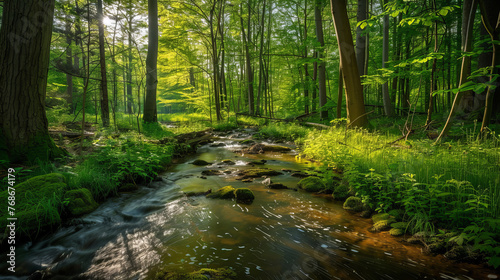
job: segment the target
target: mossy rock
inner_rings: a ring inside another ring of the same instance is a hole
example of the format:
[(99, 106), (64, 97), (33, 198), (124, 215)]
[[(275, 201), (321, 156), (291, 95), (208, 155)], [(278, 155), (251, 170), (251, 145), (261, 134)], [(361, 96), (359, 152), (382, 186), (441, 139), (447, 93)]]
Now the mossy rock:
[(224, 175), (224, 173), (222, 171), (218, 170), (203, 170), (201, 173), (201, 175), (206, 176), (213, 176)]
[(403, 211), (405, 210), (399, 209), (393, 209), (387, 212), (390, 216), (393, 216), (396, 220), (401, 221), (403, 217), (405, 212)]
[(318, 192), (326, 189), (325, 185), (320, 178), (312, 176), (310, 176), (299, 181), (298, 183), (298, 187), (308, 192)]
[(389, 233), (393, 236), (400, 236), (404, 234), (405, 232), (405, 230), (403, 229), (397, 228), (393, 228), (389, 230)]
[[(333, 187), (333, 193), (332, 195), (335, 200), (339, 200), (341, 201), (346, 200), (349, 196), (350, 189), (348, 185), (343, 184), (339, 184), (339, 185)], [(357, 210), (356, 212), (358, 212)]]
[(467, 251), (464, 246), (461, 246), (457, 245), (455, 246), (454, 246), (448, 251), (444, 254), (444, 257), (451, 260), (461, 260), (467, 257)]
[(85, 188), (71, 190), (65, 193), (64, 200), (68, 202), (66, 209), (74, 216), (78, 216), (83, 215), (89, 213), (93, 211), (99, 206), (92, 196), (89, 190)]
[(251, 145), (255, 144), (255, 141), (250, 139), (244, 139), (246, 140), (241, 140), (239, 143), (243, 145)]
[(371, 229), (370, 227), (370, 231), (373, 232), (386, 231), (391, 229), (391, 228), (390, 224), (395, 222), (395, 220), (394, 219), (391, 219), (387, 220), (381, 220), (375, 223)]
[(253, 193), (250, 189), (246, 188), (239, 188), (235, 190), (234, 191), (234, 195), (236, 199), (237, 202), (250, 203), (252, 203), (255, 197)]
[(376, 214), (372, 216), (372, 220), (374, 224), (380, 221), (384, 220), (388, 220), (390, 217), (391, 216), (387, 213), (378, 213), (380, 214)]
[[(19, 238), (27, 237), (32, 238), (36, 237), (38, 233), (46, 229), (57, 227), (61, 223), (60, 212), (64, 193), (67, 188), (65, 181), (65, 177), (61, 174), (57, 173), (52, 173), (31, 178), (24, 182), (15, 185), (15, 190), (16, 204), (14, 207), (16, 210), (14, 217), (17, 217), (16, 226), (16, 233)], [(7, 222), (9, 215), (7, 207), (2, 207), (0, 210), (1, 223), (2, 228), (6, 228)], [(0, 193), (0, 201), (8, 202), (8, 195), (7, 188)]]
[(235, 165), (235, 162), (232, 161), (228, 159), (224, 159), (226, 160), (222, 160), (219, 164), (218, 162), (218, 165)]
[(427, 245), (427, 248), (430, 253), (437, 254), (442, 254), (446, 252), (446, 244), (444, 241), (440, 241), (438, 240)]
[(224, 268), (214, 269), (205, 268), (191, 273), (182, 273), (168, 272), (162, 271), (157, 273), (154, 279), (157, 280), (231, 280), (236, 279), (236, 273), (228, 268)]
[(251, 178), (256, 178), (264, 176), (273, 176), (280, 175), (283, 173), (267, 168), (251, 168), (244, 170), (240, 171), (238, 175), (241, 175), (236, 179), (241, 180)]
[(361, 198), (352, 196), (350, 198), (349, 196), (345, 202), (344, 201), (343, 208), (346, 210), (350, 211), (359, 212), (363, 210), (363, 204)]
[(198, 159), (190, 163), (197, 166), (204, 166), (212, 164), (204, 160)]
[(361, 212), (360, 217), (365, 218), (370, 218), (372, 213), (372, 211), (370, 210), (365, 210)]
[(225, 187), (218, 189), (218, 190), (207, 195), (207, 198), (213, 198), (226, 199), (230, 199), (235, 198), (235, 193), (234, 195), (235, 188), (234, 188), (231, 186), (225, 186)]
[(391, 226), (393, 228), (401, 229), (406, 230), (408, 227), (408, 223), (406, 222), (395, 222), (397, 223), (392, 223)]

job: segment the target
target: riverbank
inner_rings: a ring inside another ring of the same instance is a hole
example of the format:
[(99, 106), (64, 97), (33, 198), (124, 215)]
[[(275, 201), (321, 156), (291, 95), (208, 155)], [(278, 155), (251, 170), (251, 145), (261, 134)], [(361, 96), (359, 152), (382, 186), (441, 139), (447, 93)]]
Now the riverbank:
[[(500, 179), (500, 162), (499, 137), (491, 132), (489, 139), (478, 140), (467, 136), (458, 140), (435, 145), (431, 140), (416, 137), (416, 140), (378, 131), (371, 132), (340, 127), (333, 127), (326, 130), (302, 131), (298, 142), (301, 146), (301, 156), (319, 161), (324, 165), (320, 169), (324, 182), (334, 188), (338, 187), (348, 188), (349, 196), (357, 198), (346, 201), (345, 208), (351, 211), (360, 212), (362, 216), (369, 217), (369, 213), (387, 213), (382, 219), (375, 217), (373, 231), (390, 231), (394, 235), (406, 234), (408, 242), (422, 244), (424, 253), (443, 254), (449, 259), (458, 261), (478, 263), (486, 262), (497, 269), (500, 265)], [(263, 128), (260, 133), (267, 137), (288, 139), (297, 135), (297, 129), (290, 130), (284, 125), (277, 124)]]

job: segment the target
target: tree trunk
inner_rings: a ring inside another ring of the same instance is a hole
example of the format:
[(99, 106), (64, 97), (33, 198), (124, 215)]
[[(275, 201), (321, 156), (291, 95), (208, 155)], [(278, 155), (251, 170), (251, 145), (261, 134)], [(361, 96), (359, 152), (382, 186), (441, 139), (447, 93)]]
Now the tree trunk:
[[(473, 41), (472, 37), (466, 40), (468, 34), (473, 37), (473, 24), (475, 16), (477, 4), (477, 0), (463, 0), (462, 27), (462, 49), (463, 53), (467, 49), (471, 51)], [(475, 93), (471, 90), (462, 93), (459, 102), (457, 109), (458, 113), (471, 113), (474, 109), (474, 103)], [(471, 61), (470, 57), (462, 62), (460, 78), (460, 85), (466, 82), (471, 73)], [(466, 80), (461, 80), (463, 76)]]
[(131, 114), (133, 113), (133, 109), (132, 105), (133, 101), (132, 88), (132, 64), (133, 60), (132, 51), (132, 24), (133, 16), (131, 15), (132, 11), (129, 9), (128, 14), (129, 12), (128, 25), (128, 61), (126, 77), (127, 79), (127, 85), (126, 90), (127, 88), (126, 109), (126, 113)]
[[(389, 56), (389, 16), (387, 13), (383, 18), (383, 40), (382, 63), (382, 68), (387, 68), (386, 64), (388, 60)], [(387, 80), (382, 86), (382, 94), (383, 100), (384, 112), (386, 116), (392, 116), (394, 113), (394, 109), (391, 102), (389, 91), (389, 83)], [(387, 0), (384, 0), (384, 5), (387, 5)]]
[[(464, 22), (466, 22), (465, 30), (468, 31), (464, 34), (463, 47), (463, 52), (470, 52), (472, 49), (472, 43), (471, 43), (473, 35), (472, 33), (473, 31), (472, 25), (473, 25), (475, 11), (477, 6), (477, 0), (464, 0), (464, 8), (469, 5), (466, 2), (472, 1), (468, 10), (469, 14), (467, 17), (464, 17)], [(440, 134), (436, 140), (438, 142), (446, 135), (451, 127), (452, 119), (457, 108), (460, 107), (462, 97), (465, 93), (460, 91), (456, 93), (453, 104), (446, 122)], [(470, 56), (465, 56), (462, 58), (462, 62), (460, 74), (459, 87), (464, 84), (467, 80), (470, 74), (470, 68), (471, 60)], [(466, 13), (465, 9), (463, 13)]]
[[(364, 63), (365, 65), (366, 36), (361, 28), (357, 26), (356, 33), (356, 55), (358, 67), (359, 75), (361, 76), (365, 75), (365, 68)], [(367, 16), (367, 0), (358, 0), (357, 21), (358, 23), (364, 20), (366, 20)], [(385, 21), (385, 16), (384, 19)]]
[(366, 127), (368, 124), (368, 119), (365, 112), (364, 102), (359, 72), (357, 68), (356, 59), (352, 37), (349, 20), (346, 7), (346, 0), (330, 0), (332, 15), (336, 33), (340, 56), (340, 61), (343, 71), (346, 94), (346, 101), (350, 124), (350, 126), (359, 127)]
[[(430, 82), (431, 84), (431, 89), (429, 95), (429, 100), (427, 117), (425, 126), (428, 127), (432, 121), (432, 117), (434, 102), (435, 97), (434, 96), (434, 92), (437, 91), (437, 80), (436, 76), (437, 68), (437, 60), (436, 57), (433, 61), (431, 72), (431, 78)], [(433, 34), (434, 40), (434, 53), (438, 53), (438, 30), (437, 21), (435, 21), (434, 24)], [(436, 6), (436, 2), (437, 1), (433, 0), (432, 1), (433, 10), (435, 11), (437, 10)]]
[(36, 3), (26, 0), (5, 1), (0, 34), (0, 87), (0, 158), (7, 158), (12, 162), (17, 162), (52, 159), (65, 153), (55, 145), (48, 132), (48, 123), (45, 111), (45, 102), (54, 8), (54, 0), (40, 1)]
[[(65, 30), (67, 48), (66, 51), (66, 61), (67, 69), (73, 69), (73, 57), (71, 45), (72, 43), (72, 39), (71, 24), (70, 19), (67, 15), (66, 19)], [(67, 97), (68, 103), (70, 107), (70, 114), (73, 114), (74, 110), (73, 101), (73, 93), (74, 89), (73, 82), (73, 77), (71, 73), (67, 73), (66, 76), (67, 89), (66, 87)]]
[(342, 67), (343, 66), (339, 65), (338, 88), (337, 105), (336, 112), (336, 116), (337, 118), (341, 118), (342, 98), (343, 93), (344, 95), (343, 74)]
[(157, 77), (157, 68), (158, 46), (158, 7), (157, 0), (148, 0), (148, 51), (146, 61), (146, 89), (144, 109), (143, 122), (150, 123), (157, 122), (157, 108), (156, 104), (157, 86), (158, 82)]
[(251, 29), (250, 25), (251, 11), (251, 6), (252, 0), (248, 0), (248, 14), (247, 31), (246, 35), (243, 23), (243, 17), (241, 17), (241, 28), (244, 40), (245, 49), (246, 67), (247, 82), (248, 90), (247, 88), (248, 102), (248, 111), (250, 115), (254, 115), (255, 110), (254, 103), (253, 75), (253, 71), (251, 63), (251, 55), (250, 51), (249, 46), (251, 39)]
[[(500, 14), (498, 11), (498, 6), (492, 1), (479, 0), (481, 11), (481, 15), (484, 27), (490, 36), (492, 43), (492, 48), (490, 77), (490, 83), (494, 82), (493, 81), (493, 72), (498, 70), (494, 68), (500, 63), (498, 56), (496, 52), (498, 47), (495, 41), (497, 41), (499, 36), (500, 27), (497, 23), (500, 18)], [(481, 129), (482, 136), (486, 133), (486, 128), (489, 124), (491, 119), (494, 105), (494, 93), (495, 89), (490, 86), (488, 86), (485, 103), (485, 107)], [(492, 17), (488, 15), (493, 14)]]
[(104, 38), (103, 7), (102, 0), (98, 0), (97, 8), (99, 39), (100, 66), (101, 72), (101, 79), (100, 83), (101, 91), (101, 98), (100, 102), (101, 108), (101, 118), (104, 127), (108, 127), (110, 123), (109, 114), (108, 90), (107, 85), (106, 64), (104, 43)]
[[(318, 67), (318, 79), (319, 95), (320, 117), (322, 119), (328, 119), (328, 111), (323, 107), (327, 104), (326, 83), (326, 64), (324, 60), (324, 40), (323, 33), (322, 16), (321, 12), (322, 6), (321, 0), (315, 0), (315, 6), (314, 10), (315, 14), (316, 34), (317, 39), (321, 47), (318, 50), (318, 57), (320, 61)], [(352, 43), (352, 36), (351, 41)]]

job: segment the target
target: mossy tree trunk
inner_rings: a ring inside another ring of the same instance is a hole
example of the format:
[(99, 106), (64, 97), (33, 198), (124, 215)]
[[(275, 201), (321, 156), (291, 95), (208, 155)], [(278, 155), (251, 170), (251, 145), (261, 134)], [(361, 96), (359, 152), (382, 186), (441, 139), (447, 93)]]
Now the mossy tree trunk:
[(63, 152), (55, 145), (48, 132), (48, 123), (45, 111), (45, 101), (54, 8), (54, 0), (31, 1), (27, 0), (12, 0), (4, 2), (4, 16), (2, 20), (2, 28), (0, 32), (0, 81), (0, 125), (2, 134), (0, 136), (0, 158), (8, 157), (11, 162), (32, 161), (37, 158), (46, 159), (60, 156)]

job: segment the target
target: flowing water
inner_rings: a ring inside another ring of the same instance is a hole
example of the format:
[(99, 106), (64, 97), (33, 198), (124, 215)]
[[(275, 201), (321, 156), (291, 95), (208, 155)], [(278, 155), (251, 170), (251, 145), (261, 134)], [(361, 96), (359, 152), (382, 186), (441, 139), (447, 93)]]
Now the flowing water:
[[(205, 268), (229, 267), (236, 271), (239, 279), (497, 279), (498, 273), (481, 266), (453, 263), (440, 256), (424, 256), (418, 247), (406, 244), (386, 233), (371, 233), (367, 231), (372, 222), (342, 210), (341, 203), (331, 201), (330, 196), (313, 194), (291, 190), (269, 190), (261, 183), (264, 178), (255, 179), (251, 184), (237, 181), (234, 175), (200, 177), (203, 170), (220, 168), (233, 170), (249, 168), (245, 164), (252, 160), (266, 160), (265, 167), (279, 171), (283, 169), (302, 170), (309, 168), (312, 163), (297, 161), (293, 154), (242, 155), (231, 150), (241, 148), (236, 140), (225, 137), (215, 141), (227, 145), (222, 147), (201, 146), (195, 155), (186, 158), (172, 166), (163, 175), (164, 180), (142, 187), (134, 193), (124, 193), (105, 202), (94, 212), (82, 218), (83, 223), (62, 228), (55, 233), (37, 242), (17, 247), (17, 264), (15, 276), (5, 274), (7, 266), (1, 263), (1, 279), (25, 279), (35, 271), (43, 271), (48, 279), (142, 279), (155, 273), (160, 267), (173, 271), (189, 272)], [(214, 190), (227, 185), (251, 188), (255, 195), (255, 201), (249, 205), (237, 203), (233, 201), (184, 196), (182, 192)], [(199, 167), (190, 164), (196, 158), (216, 163), (228, 158), (236, 165)], [(291, 176), (288, 171), (281, 175), (272, 177), (272, 181), (294, 187), (299, 179)]]

